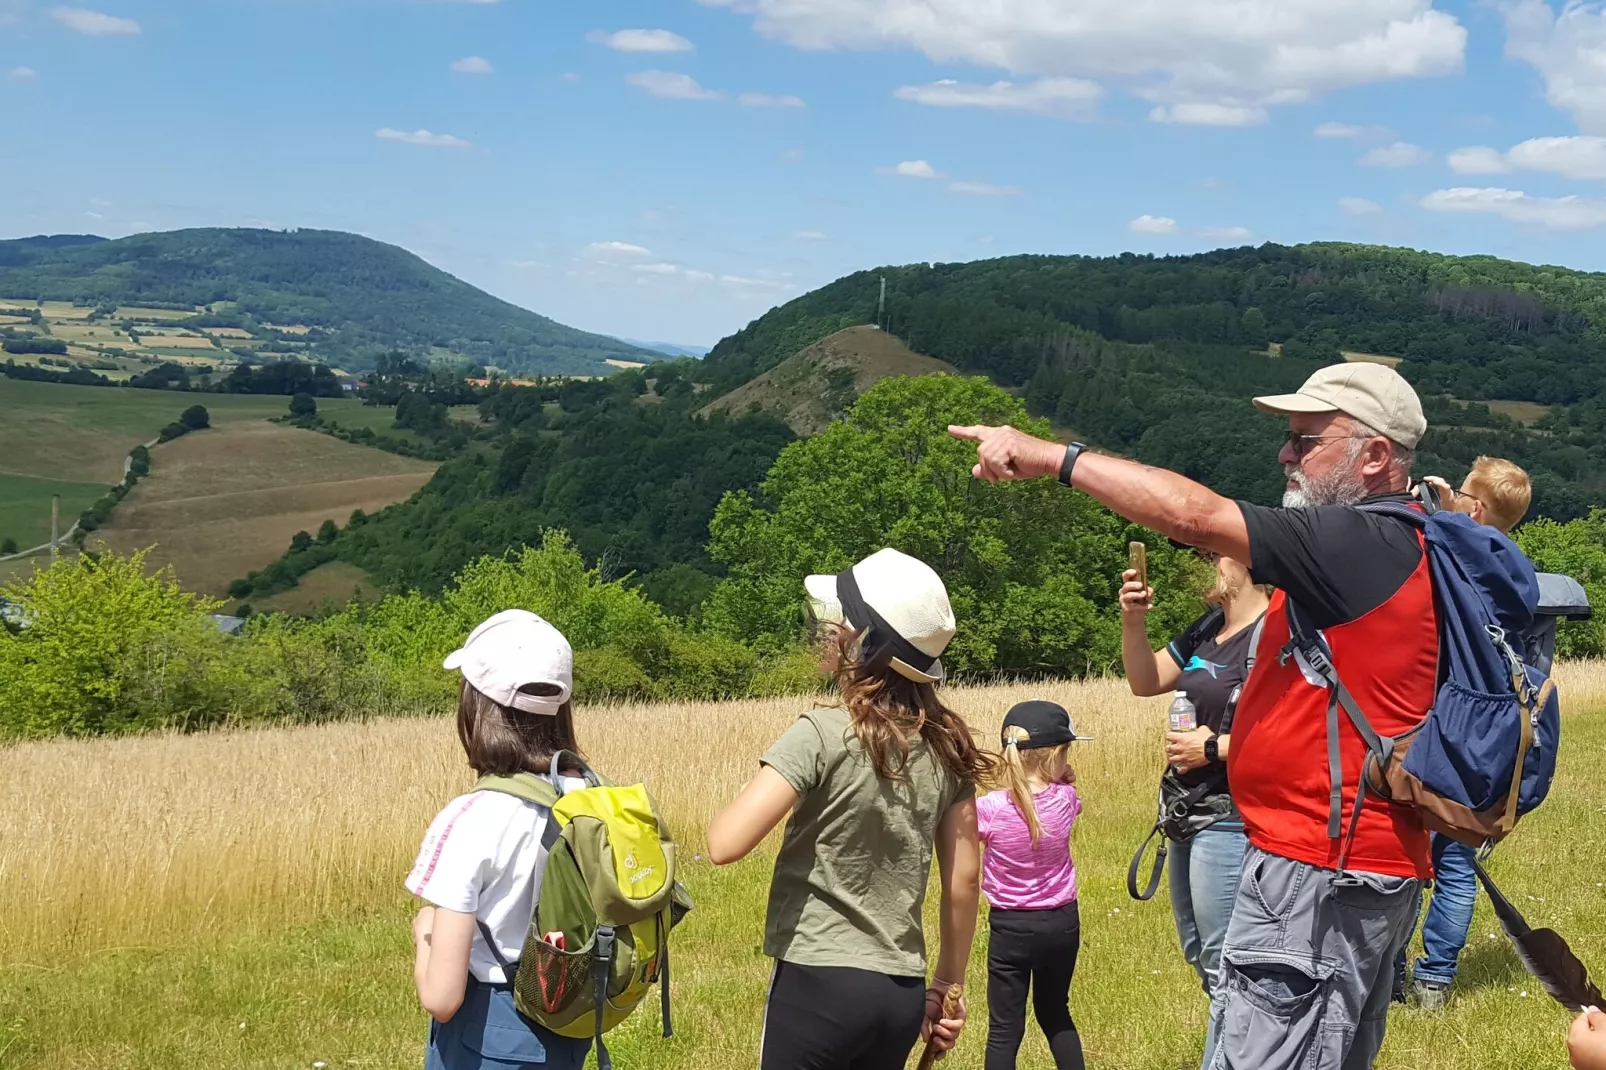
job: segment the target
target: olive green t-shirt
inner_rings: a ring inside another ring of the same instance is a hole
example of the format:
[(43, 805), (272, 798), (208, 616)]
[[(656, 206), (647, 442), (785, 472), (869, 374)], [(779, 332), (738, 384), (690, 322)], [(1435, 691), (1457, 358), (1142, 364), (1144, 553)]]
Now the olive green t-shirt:
[(909, 760), (900, 780), (881, 780), (853, 732), (847, 710), (823, 707), (802, 715), (761, 759), (790, 783), (799, 795), (776, 861), (767, 911), (765, 954), (798, 965), (853, 967), (893, 976), (924, 977), (926, 968), (922, 916), (937, 827), (953, 803), (974, 796), (974, 785), (951, 774), (919, 738), (911, 742)]

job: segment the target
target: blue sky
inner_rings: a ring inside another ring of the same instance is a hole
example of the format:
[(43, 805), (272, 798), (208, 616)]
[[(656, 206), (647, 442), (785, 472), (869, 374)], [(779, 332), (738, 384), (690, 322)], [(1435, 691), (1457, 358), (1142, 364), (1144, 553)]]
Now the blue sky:
[(1250, 241), (1361, 240), (1606, 270), (1606, 5), (1597, 0), (790, 0), (160, 0), (0, 0), (0, 101), (8, 132), (0, 160), (0, 234), (132, 232), (209, 225), (337, 228), (393, 242), (496, 294), (578, 327), (639, 338), (710, 344), (772, 306), (860, 267), (928, 260), (968, 260), (1013, 253), (1183, 253)]

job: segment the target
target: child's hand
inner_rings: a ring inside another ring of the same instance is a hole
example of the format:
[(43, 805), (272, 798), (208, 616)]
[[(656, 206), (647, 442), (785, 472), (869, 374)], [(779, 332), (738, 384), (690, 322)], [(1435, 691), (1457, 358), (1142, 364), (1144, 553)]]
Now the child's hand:
[(1576, 1070), (1606, 1070), (1606, 1015), (1597, 1009), (1591, 1008), (1575, 1020), (1568, 1036), (1568, 1051), (1571, 1066)]
[(1121, 610), (1125, 617), (1142, 619), (1153, 607), (1154, 590), (1138, 582), (1138, 573), (1134, 570), (1128, 569), (1122, 574), (1123, 582), (1119, 595)]
[(956, 1016), (952, 1018), (942, 1018), (944, 1000), (947, 989), (946, 985), (933, 984), (926, 992), (926, 1017), (922, 1024), (921, 1038), (929, 1041), (936, 1050), (945, 1053), (956, 1045), (965, 1024), (967, 1011), (964, 999), (960, 998)]
[(428, 941), (433, 929), (435, 907), (431, 905), (425, 905), (416, 915), (411, 929), (416, 947)]

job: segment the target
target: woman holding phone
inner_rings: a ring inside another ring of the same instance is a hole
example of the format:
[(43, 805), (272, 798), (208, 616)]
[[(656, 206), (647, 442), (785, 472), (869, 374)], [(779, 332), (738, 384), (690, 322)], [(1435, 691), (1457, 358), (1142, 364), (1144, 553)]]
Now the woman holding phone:
[[(1259, 624), (1269, 604), (1270, 588), (1253, 584), (1246, 566), (1229, 558), (1206, 555), (1215, 568), (1215, 582), (1204, 596), (1211, 608), (1161, 650), (1151, 650), (1144, 624), (1155, 594), (1137, 568), (1125, 571), (1121, 591), (1124, 669), (1133, 695), (1145, 697), (1184, 692), (1197, 712), (1197, 729), (1167, 734), (1166, 755), (1178, 786), (1197, 796), (1187, 815), (1192, 836), (1169, 843), (1171, 901), (1183, 954), (1197, 972), (1208, 996), (1214, 994), (1225, 936), (1248, 840), (1226, 784), (1225, 762), (1230, 748), (1230, 713), (1246, 677)], [(1211, 1063), (1215, 1037), (1207, 1033), (1203, 1065)]]

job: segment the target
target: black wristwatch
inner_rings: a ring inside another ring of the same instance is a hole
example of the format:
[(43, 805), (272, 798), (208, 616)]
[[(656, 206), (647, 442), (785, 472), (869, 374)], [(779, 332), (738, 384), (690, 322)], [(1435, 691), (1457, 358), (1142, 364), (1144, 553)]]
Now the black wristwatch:
[(1209, 763), (1215, 763), (1220, 760), (1219, 749), (1219, 736), (1213, 735), (1204, 742), (1203, 749), (1205, 759)]
[(1058, 481), (1066, 487), (1073, 487), (1072, 474), (1078, 458), (1087, 447), (1081, 442), (1071, 442), (1068, 447), (1059, 472)]

